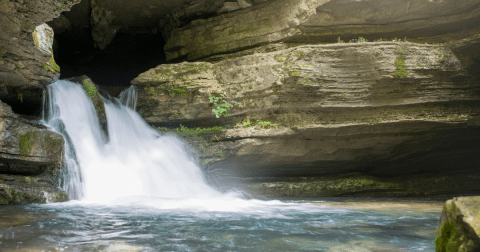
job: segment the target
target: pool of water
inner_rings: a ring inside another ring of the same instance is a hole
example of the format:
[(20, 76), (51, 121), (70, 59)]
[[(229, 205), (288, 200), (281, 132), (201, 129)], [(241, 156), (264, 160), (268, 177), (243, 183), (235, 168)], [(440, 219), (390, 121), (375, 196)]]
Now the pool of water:
[[(112, 205), (102, 205), (77, 202), (0, 207), (0, 251), (252, 251), (435, 251), (434, 245), (435, 231), (443, 203), (439, 202), (359, 200), (353, 199), (338, 201), (333, 200), (271, 201), (243, 200), (242, 207), (217, 206), (211, 209), (207, 205), (195, 204), (190, 208), (184, 204), (180, 207), (167, 201), (160, 201), (151, 206), (133, 203)], [(225, 201), (219, 204), (233, 204)]]

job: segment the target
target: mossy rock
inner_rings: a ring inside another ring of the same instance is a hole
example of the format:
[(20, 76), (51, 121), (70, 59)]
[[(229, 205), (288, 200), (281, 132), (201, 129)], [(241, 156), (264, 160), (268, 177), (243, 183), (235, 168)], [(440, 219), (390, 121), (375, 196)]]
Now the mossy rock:
[(85, 75), (81, 75), (83, 76), (74, 77), (67, 79), (70, 81), (75, 82), (81, 84), (87, 95), (92, 101), (99, 119), (100, 123), (107, 123), (105, 109), (103, 101), (97, 89), (97, 87), (95, 83), (87, 76)]
[(437, 252), (480, 251), (480, 196), (476, 196), (474, 197), (459, 197), (447, 201), (443, 209), (437, 229), (435, 243)]

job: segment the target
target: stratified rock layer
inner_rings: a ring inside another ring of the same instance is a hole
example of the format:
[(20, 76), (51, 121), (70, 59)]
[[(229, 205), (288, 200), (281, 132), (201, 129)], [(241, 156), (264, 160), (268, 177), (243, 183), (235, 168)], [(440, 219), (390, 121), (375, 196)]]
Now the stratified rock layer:
[(275, 42), (308, 43), (332, 43), (339, 39), (347, 41), (363, 37), (372, 41), (378, 39), (408, 38), (410, 41), (417, 42), (441, 43), (460, 39), (478, 33), (480, 16), (480, 4), (475, 0), (458, 1), (454, 0), (435, 1), (429, 0), (400, 0), (396, 1), (378, 0), (277, 0), (264, 2), (248, 8), (242, 9), (207, 19), (196, 20), (172, 31), (165, 48), (167, 60), (196, 60), (219, 54), (235, 52)]
[[(227, 127), (223, 135), (212, 140), (218, 144), (205, 143), (211, 151), (201, 151), (200, 158), (212, 183), (226, 188), (237, 183), (237, 187), (259, 196), (332, 196), (347, 195), (380, 196), (446, 196), (460, 193), (473, 194), (480, 190), (480, 173), (477, 168), (480, 136), (480, 85), (477, 75), (472, 71), (475, 54), (465, 55), (460, 53), (473, 44), (466, 41), (448, 46), (399, 42), (363, 43), (300, 46), (289, 48), (282, 44), (253, 49), (245, 56), (233, 54), (216, 63), (198, 62), (161, 65), (142, 74), (131, 82), (139, 87), (137, 110), (151, 125), (173, 127), (180, 124), (190, 127), (202, 127), (220, 125)], [(235, 105), (228, 109), (228, 116), (217, 120), (212, 112), (215, 107), (208, 98), (225, 96), (223, 102)]]
[(20, 118), (13, 113), (8, 105), (0, 102), (0, 195), (0, 204), (27, 203), (42, 203), (68, 200), (68, 196), (57, 188), (59, 177), (61, 170), (64, 147), (64, 140), (62, 136), (54, 132), (48, 130), (42, 126)]
[(450, 251), (454, 252), (459, 251), (480, 251), (480, 196), (474, 197), (459, 197), (447, 201), (443, 209), (436, 232), (436, 240), (435, 238), (436, 251)]

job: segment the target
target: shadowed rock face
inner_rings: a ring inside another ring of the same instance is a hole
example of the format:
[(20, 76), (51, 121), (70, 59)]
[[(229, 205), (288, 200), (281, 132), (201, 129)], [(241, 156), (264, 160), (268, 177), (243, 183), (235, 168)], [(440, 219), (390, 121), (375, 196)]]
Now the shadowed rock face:
[(58, 183), (61, 170), (64, 147), (64, 140), (62, 136), (46, 129), (42, 126), (20, 118), (12, 112), (8, 105), (1, 102), (0, 114), (0, 204), (29, 203), (42, 203), (68, 200), (68, 196), (57, 188)]
[[(456, 57), (457, 53), (472, 45), (467, 40), (461, 43), (445, 46), (395, 42), (314, 45), (289, 48), (282, 44), (253, 49), (244, 56), (237, 54), (225, 55), (216, 63), (201, 62), (161, 65), (142, 74), (131, 82), (139, 87), (137, 111), (152, 125), (171, 127), (180, 124), (191, 127), (221, 125), (227, 127), (223, 135), (212, 138), (213, 144), (201, 139), (188, 140), (198, 151), (207, 176), (213, 184), (226, 189), (234, 185), (257, 196), (336, 196), (345, 195), (368, 196), (445, 196), (478, 193), (480, 173), (477, 168), (479, 148), (480, 98), (478, 76), (469, 72), (475, 55)], [(216, 120), (209, 97), (226, 95), (225, 101), (233, 105), (226, 118)]]

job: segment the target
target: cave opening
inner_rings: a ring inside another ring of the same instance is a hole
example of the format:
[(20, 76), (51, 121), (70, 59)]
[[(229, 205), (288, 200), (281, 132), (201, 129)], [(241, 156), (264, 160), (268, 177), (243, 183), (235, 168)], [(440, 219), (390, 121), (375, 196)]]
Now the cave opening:
[(86, 75), (92, 79), (96, 84), (103, 86), (120, 86), (125, 87), (130, 85), (130, 81), (137, 77), (140, 74), (165, 62), (165, 57), (164, 48), (165, 43), (161, 33), (141, 33), (123, 32), (120, 30), (110, 44), (103, 50), (94, 47), (94, 42), (92, 37), (88, 28), (73, 27), (70, 31), (61, 33), (55, 33), (54, 53), (56, 62), (61, 67), (61, 73), (60, 78), (64, 79), (82, 75)]

